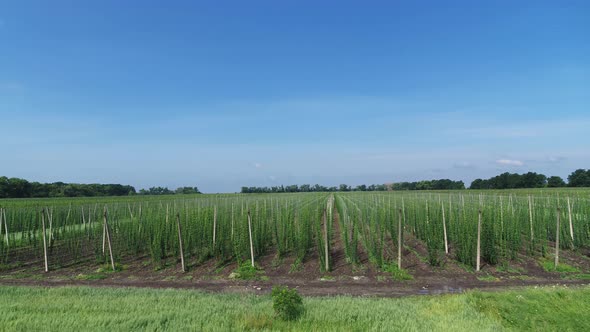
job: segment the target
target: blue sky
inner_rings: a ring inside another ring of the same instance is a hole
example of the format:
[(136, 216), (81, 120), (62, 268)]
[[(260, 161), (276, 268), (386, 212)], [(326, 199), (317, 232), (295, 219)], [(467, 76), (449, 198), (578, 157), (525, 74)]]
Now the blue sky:
[(590, 167), (590, 6), (587, 1), (391, 1), (385, 2), (313, 1), (180, 1), (161, 3), (149, 1), (7, 1), (0, 2), (0, 175), (43, 181), (122, 183), (143, 187), (195, 185), (207, 192), (235, 192), (242, 186), (315, 183), (328, 185), (374, 183), (441, 178), (469, 181), (506, 172), (534, 171), (566, 177), (573, 169)]

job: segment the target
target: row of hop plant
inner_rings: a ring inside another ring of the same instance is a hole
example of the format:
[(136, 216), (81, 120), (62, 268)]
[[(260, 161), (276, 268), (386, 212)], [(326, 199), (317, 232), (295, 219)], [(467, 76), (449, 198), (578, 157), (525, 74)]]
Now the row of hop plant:
[[(113, 253), (117, 260), (149, 255), (155, 267), (160, 267), (170, 258), (178, 258), (180, 254), (177, 221), (181, 224), (185, 256), (198, 262), (209, 259), (246, 261), (250, 259), (249, 213), (252, 221), (252, 242), (255, 258), (273, 250), (280, 256), (293, 255), (302, 263), (316, 249), (322, 270), (331, 269), (330, 254), (334, 236), (341, 237), (347, 260), (353, 264), (359, 262), (359, 249), (364, 250), (375, 265), (384, 266), (393, 262), (398, 241), (397, 224), (400, 209), (405, 231), (424, 242), (428, 250), (428, 259), (432, 265), (439, 265), (446, 254), (471, 267), (476, 265), (478, 211), (482, 211), (481, 240), (481, 259), (490, 264), (517, 258), (521, 253), (532, 256), (548, 254), (556, 239), (556, 213), (560, 213), (560, 247), (564, 249), (590, 246), (590, 204), (586, 190), (535, 193), (530, 191), (502, 192), (489, 192), (371, 193), (302, 194), (260, 195), (206, 195), (182, 199), (175, 197), (139, 197), (120, 199), (33, 200), (34, 204), (25, 199), (20, 207), (13, 201), (0, 209), (0, 264), (13, 264), (43, 257), (42, 225), (45, 221), (50, 262), (55, 266), (64, 265), (94, 255), (99, 262), (107, 259), (103, 223), (105, 206), (113, 242)], [(339, 211), (339, 234), (334, 234), (334, 207)]]
[(323, 221), (324, 212), (330, 199), (328, 194), (285, 194), (281, 195), (212, 195), (193, 197), (189, 199), (165, 198), (129, 201), (115, 200), (107, 204), (101, 204), (84, 199), (77, 202), (83, 204), (61, 204), (50, 205), (50, 200), (42, 201), (45, 205), (27, 205), (3, 209), (8, 233), (0, 233), (7, 236), (0, 246), (0, 264), (17, 264), (32, 259), (43, 259), (42, 222), (45, 221), (49, 258), (52, 267), (58, 267), (94, 255), (97, 261), (105, 262), (109, 259), (107, 240), (104, 230), (105, 213), (112, 242), (112, 249), (115, 260), (132, 259), (149, 255), (155, 268), (163, 266), (169, 258), (177, 259), (180, 255), (178, 228), (180, 224), (185, 259), (198, 263), (213, 258), (221, 261), (236, 260), (240, 262), (251, 260), (250, 241), (250, 226), (252, 237), (252, 250), (256, 258), (275, 248), (279, 256), (293, 254), (301, 263), (316, 247), (319, 252), (324, 246), (322, 221), (331, 232), (331, 219)]
[(495, 192), (491, 196), (480, 193), (471, 194), (463, 192), (419, 193), (350, 193), (337, 195), (337, 203), (340, 216), (341, 235), (347, 260), (352, 263), (357, 263), (359, 245), (363, 248), (373, 263), (379, 266), (387, 265), (392, 259), (397, 242), (397, 217), (395, 211), (401, 210), (405, 232), (414, 236), (425, 244), (428, 252), (428, 260), (431, 265), (440, 265), (446, 255), (472, 267), (476, 267), (477, 254), (478, 221), (481, 210), (481, 261), (496, 265), (499, 261), (516, 259), (521, 253), (531, 256), (546, 256), (554, 246), (557, 229), (557, 214), (560, 213), (560, 247), (564, 249), (590, 246), (590, 204), (585, 191), (570, 191), (578, 196), (564, 197), (562, 192), (556, 192), (552, 195), (501, 195)]

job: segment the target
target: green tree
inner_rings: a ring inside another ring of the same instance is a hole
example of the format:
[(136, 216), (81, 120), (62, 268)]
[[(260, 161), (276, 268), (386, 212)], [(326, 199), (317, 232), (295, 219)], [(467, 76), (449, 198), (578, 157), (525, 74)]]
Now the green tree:
[(579, 169), (571, 173), (568, 177), (568, 185), (571, 187), (590, 187), (590, 170)]
[(558, 176), (552, 176), (548, 178), (547, 182), (547, 186), (550, 187), (554, 188), (561, 187), (565, 187), (566, 185), (565, 181), (560, 177)]

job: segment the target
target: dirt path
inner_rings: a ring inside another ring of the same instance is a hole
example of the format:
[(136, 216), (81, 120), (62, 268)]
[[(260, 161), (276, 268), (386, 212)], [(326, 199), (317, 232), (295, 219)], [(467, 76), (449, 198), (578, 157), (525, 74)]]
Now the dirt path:
[(452, 293), (460, 293), (468, 290), (477, 289), (487, 291), (494, 291), (525, 286), (562, 285), (590, 285), (589, 281), (573, 280), (554, 280), (550, 279), (536, 280), (513, 280), (501, 282), (469, 282), (432, 277), (408, 282), (401, 282), (394, 284), (386, 282), (374, 282), (368, 279), (323, 281), (317, 280), (310, 281), (296, 280), (289, 278), (280, 278), (270, 281), (239, 281), (217, 280), (198, 280), (194, 281), (178, 280), (144, 280), (121, 278), (98, 280), (52, 279), (41, 280), (31, 279), (0, 279), (0, 285), (36, 286), (51, 287), (76, 286), (107, 287), (174, 288), (179, 289), (194, 289), (208, 292), (235, 293), (268, 294), (274, 285), (284, 285), (298, 289), (301, 294), (309, 296), (331, 296), (340, 295), (365, 296), (394, 297), (416, 295), (426, 295)]

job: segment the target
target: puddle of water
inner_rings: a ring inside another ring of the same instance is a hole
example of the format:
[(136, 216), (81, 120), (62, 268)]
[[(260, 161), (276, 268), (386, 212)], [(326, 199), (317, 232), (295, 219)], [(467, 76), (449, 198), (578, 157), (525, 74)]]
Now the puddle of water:
[(463, 293), (463, 288), (461, 287), (456, 288), (452, 287), (445, 286), (441, 289), (431, 289), (433, 290), (427, 289), (422, 289), (418, 291), (419, 296), (420, 295), (430, 295), (449, 294), (454, 294)]

